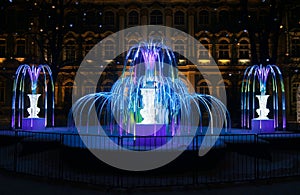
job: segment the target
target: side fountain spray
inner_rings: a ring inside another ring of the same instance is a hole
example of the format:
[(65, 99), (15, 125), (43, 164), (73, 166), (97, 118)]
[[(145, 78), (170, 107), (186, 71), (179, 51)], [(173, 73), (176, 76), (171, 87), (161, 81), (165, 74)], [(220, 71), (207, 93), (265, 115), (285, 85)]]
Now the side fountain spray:
[[(251, 126), (253, 131), (258, 132), (274, 132), (275, 129), (286, 129), (286, 118), (285, 97), (285, 93), (283, 80), (281, 70), (275, 65), (269, 65), (265, 66), (261, 65), (255, 65), (249, 67), (245, 70), (242, 84), (241, 93), (241, 122), (242, 128), (250, 128), (250, 119), (251, 121)], [(269, 108), (267, 108), (268, 103), (268, 99), (271, 95), (273, 108), (271, 113)], [(255, 104), (255, 97), (257, 98), (259, 103), (259, 107), (255, 110), (256, 107)], [(269, 92), (272, 94), (267, 94), (267, 85), (271, 84), (270, 85)], [(259, 94), (255, 93), (257, 88), (259, 88)], [(255, 118), (255, 111), (256, 111), (258, 117)], [(268, 115), (271, 117), (269, 119)]]
[[(227, 108), (221, 101), (214, 97), (209, 95), (192, 93), (188, 91), (187, 81), (182, 78), (178, 72), (176, 58), (172, 50), (161, 41), (150, 41), (148, 42), (142, 42), (129, 49), (124, 62), (124, 67), (122, 76), (115, 82), (110, 92), (99, 92), (88, 94), (78, 99), (72, 107), (69, 117), (69, 123), (70, 128), (74, 128), (74, 121), (77, 121), (76, 128), (77, 131), (91, 134), (101, 134), (100, 127), (104, 129), (107, 135), (116, 135), (121, 136), (132, 135), (136, 141), (135, 137), (145, 136), (152, 137), (150, 141), (154, 140), (156, 136), (189, 135), (191, 128), (197, 128), (199, 133), (209, 132), (210, 134), (214, 134), (218, 128), (225, 129), (225, 133), (230, 127), (230, 117)], [(205, 132), (202, 128), (202, 120), (208, 120), (209, 124)], [(208, 112), (208, 118), (203, 119), (203, 112)], [(155, 142), (157, 146), (166, 142), (161, 141), (162, 143)], [(91, 113), (96, 111), (96, 115), (93, 118)]]
[[(54, 86), (53, 82), (51, 68), (47, 65), (32, 65), (24, 64), (19, 66), (16, 72), (13, 86), (12, 109), (12, 118), (11, 125), (12, 129), (20, 128), (28, 130), (43, 130), (47, 126), (48, 114), (51, 114), (51, 125), (54, 126)], [(38, 106), (38, 101), (41, 94), (44, 100), (43, 107), (44, 105), (44, 117), (39, 117), (38, 115), (41, 109)], [(28, 117), (25, 117), (24, 109), (25, 105), (25, 99), (27, 93), (29, 100), (30, 106), (26, 109), (29, 115)], [(51, 101), (51, 112), (48, 111), (48, 96), (52, 94)], [(48, 81), (51, 89), (51, 94), (48, 93)], [(39, 78), (41, 82), (39, 84)], [(39, 91), (41, 93), (36, 93)]]

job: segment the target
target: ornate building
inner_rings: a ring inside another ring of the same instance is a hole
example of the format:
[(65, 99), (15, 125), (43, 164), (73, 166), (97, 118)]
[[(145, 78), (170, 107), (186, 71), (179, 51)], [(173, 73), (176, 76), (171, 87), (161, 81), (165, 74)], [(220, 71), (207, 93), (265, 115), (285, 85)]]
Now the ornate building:
[[(189, 34), (202, 43), (206, 50), (199, 48), (193, 55), (199, 56), (199, 62), (209, 74), (215, 74), (210, 69), (211, 57), (216, 61), (223, 76), (227, 93), (227, 104), (233, 118), (234, 126), (239, 126), (240, 106), (240, 90), (244, 70), (251, 64), (260, 64), (276, 63), (281, 69), (284, 75), (287, 98), (288, 120), (296, 120), (296, 96), (298, 87), (300, 83), (299, 67), (300, 55), (300, 4), (295, 1), (271, 0), (196, 0), (184, 1), (180, 0), (158, 1), (138, 0), (134, 1), (96, 0), (46, 0), (42, 1), (32, 0), (8, 0), (1, 5), (0, 16), (0, 65), (1, 69), (0, 78), (0, 126), (8, 126), (10, 121), (11, 93), (14, 73), (20, 63), (46, 63), (50, 64), (55, 76), (55, 96), (57, 116), (57, 124), (62, 125), (66, 124), (66, 117), (71, 104), (72, 89), (76, 93), (88, 93), (96, 84), (87, 79), (83, 89), (77, 89), (73, 81), (81, 61), (94, 45), (115, 32), (131, 27), (141, 25), (162, 25), (175, 28)], [(182, 56), (179, 60), (179, 70), (185, 74), (198, 93), (207, 93), (210, 89), (216, 97), (222, 95), (219, 91), (221, 81), (214, 82), (204, 79), (199, 71)], [(100, 90), (109, 90), (122, 71), (122, 55), (113, 60), (101, 79)], [(187, 49), (183, 43), (184, 36), (174, 33), (170, 38), (173, 48), (181, 51), (188, 57)], [(140, 33), (134, 34), (123, 35), (129, 43), (128, 48), (139, 41)], [(105, 51), (114, 54), (117, 43), (112, 40), (105, 40)]]

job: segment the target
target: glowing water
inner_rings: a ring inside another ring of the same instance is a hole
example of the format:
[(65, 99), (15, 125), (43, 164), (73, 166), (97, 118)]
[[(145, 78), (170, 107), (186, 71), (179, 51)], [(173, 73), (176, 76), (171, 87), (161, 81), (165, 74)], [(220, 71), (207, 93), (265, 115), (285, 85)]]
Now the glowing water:
[[(12, 121), (11, 125), (13, 129), (17, 128), (21, 128), (22, 124), (22, 120), (26, 117), (24, 111), (26, 107), (29, 115), (28, 118), (31, 119), (31, 128), (34, 128), (34, 121), (42, 121), (42, 119), (37, 119), (39, 114), (40, 110), (37, 105), (39, 97), (43, 94), (43, 104), (44, 116), (42, 117), (44, 120), (44, 128), (47, 124), (48, 113), (50, 115), (51, 121), (52, 126), (54, 126), (54, 86), (51, 69), (48, 65), (32, 65), (24, 64), (19, 66), (16, 72), (13, 86), (12, 109)], [(48, 96), (50, 96), (50, 104), (51, 114), (48, 110)], [(29, 105), (25, 105), (26, 103), (25, 99), (26, 95), (29, 97)], [(38, 90), (41, 94), (36, 94)], [(50, 85), (50, 90), (47, 89)], [(49, 95), (49, 90), (51, 93)]]
[[(178, 71), (175, 56), (171, 49), (160, 41), (152, 41), (148, 42), (142, 42), (134, 46), (129, 50), (124, 63), (125, 64), (122, 75), (114, 84), (110, 92), (100, 92), (86, 95), (77, 100), (73, 106), (70, 117), (77, 121), (76, 127), (78, 131), (84, 131), (87, 133), (96, 133), (92, 127), (94, 124), (100, 133), (99, 126), (106, 128), (108, 134), (115, 134), (122, 135), (127, 134), (136, 136), (139, 135), (145, 135), (141, 128), (142, 125), (152, 128), (154, 137), (158, 131), (160, 135), (189, 134), (192, 128), (198, 128), (202, 132), (202, 112), (207, 112), (209, 122), (208, 131), (214, 134), (214, 128), (219, 127), (225, 127), (225, 132), (230, 124), (230, 119), (228, 111), (222, 102), (212, 96), (193, 93), (188, 92), (187, 80), (180, 77)], [(95, 109), (97, 114), (96, 118), (91, 117)]]
[[(249, 67), (245, 70), (242, 84), (241, 103), (241, 123), (243, 128), (250, 128), (250, 121), (255, 118), (255, 108), (257, 108), (255, 101), (255, 95), (257, 98), (260, 106), (256, 110), (258, 117), (257, 119), (269, 119), (268, 115), (269, 113), (270, 118), (274, 120), (274, 128), (279, 128), (286, 129), (286, 119), (285, 96), (285, 92), (283, 80), (281, 71), (276, 65), (272, 65), (262, 66), (255, 65)], [(267, 103), (269, 95), (272, 99), (268, 101), (272, 101), (272, 114), (267, 106)], [(268, 91), (267, 86), (270, 86)], [(266, 95), (267, 92), (271, 93)], [(257, 94), (257, 88), (259, 89)]]

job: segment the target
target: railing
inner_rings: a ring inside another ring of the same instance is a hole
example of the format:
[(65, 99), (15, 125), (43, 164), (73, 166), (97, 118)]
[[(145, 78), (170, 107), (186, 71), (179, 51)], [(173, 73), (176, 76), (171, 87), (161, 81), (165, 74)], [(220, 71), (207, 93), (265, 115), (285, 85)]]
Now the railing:
[[(212, 149), (203, 157), (198, 156), (199, 147), (203, 144), (204, 135), (196, 135), (189, 146), (181, 145), (188, 149), (171, 163), (155, 170), (142, 172), (130, 172), (117, 169), (106, 164), (96, 158), (86, 149), (84, 144), (78, 134), (68, 134), (20, 131), (0, 131), (0, 167), (10, 171), (66, 181), (78, 182), (119, 188), (175, 186), (180, 186), (242, 181), (249, 181), (280, 177), (300, 175), (299, 162), (300, 164), (300, 134), (279, 133), (271, 134), (235, 134), (213, 135), (209, 135), (208, 140), (218, 139)], [(113, 142), (128, 148), (136, 150), (146, 150), (153, 149), (157, 143), (168, 141), (172, 137), (164, 136), (159, 136), (157, 141), (148, 142), (144, 145), (134, 145), (132, 141), (133, 137), (127, 136), (114, 136), (110, 137)], [(93, 135), (82, 135), (94, 148), (103, 149), (109, 149), (112, 142), (105, 141), (104, 137)], [(184, 141), (185, 137), (182, 137), (176, 144), (176, 148)], [(150, 137), (138, 137), (142, 139), (150, 139)], [(154, 145), (149, 147), (149, 143)]]

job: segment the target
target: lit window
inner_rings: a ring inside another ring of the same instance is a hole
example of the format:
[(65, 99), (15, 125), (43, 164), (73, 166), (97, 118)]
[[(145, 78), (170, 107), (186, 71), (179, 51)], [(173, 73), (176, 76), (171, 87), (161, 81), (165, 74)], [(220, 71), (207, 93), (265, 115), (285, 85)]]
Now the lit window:
[(201, 82), (197, 87), (197, 93), (204, 94), (210, 94), (210, 91), (207, 83), (205, 82)]
[(242, 59), (249, 59), (249, 52), (250, 48), (249, 50), (249, 45), (248, 41), (244, 40), (242, 40), (239, 44), (239, 58)]
[(219, 44), (219, 59), (229, 59), (230, 55), (229, 57), (229, 44), (226, 40), (222, 40)]
[(185, 56), (185, 50), (184, 43), (180, 40), (179, 40), (175, 42), (174, 45), (174, 51), (179, 54), (178, 55), (177, 57), (181, 58), (180, 57), (180, 55)]
[(209, 57), (209, 42), (206, 40), (202, 40), (199, 42), (203, 45), (201, 47), (200, 45), (199, 52), (199, 59), (208, 59)]
[(76, 45), (74, 41), (68, 41), (65, 47), (65, 60), (70, 61), (75, 61), (76, 57)]
[(110, 41), (106, 41), (104, 49), (104, 59), (111, 60), (115, 57), (115, 45), (112, 41), (108, 40)]
[(88, 40), (85, 44), (84, 47), (84, 51), (85, 51), (84, 55), (87, 55), (89, 52), (94, 46), (95, 45), (93, 41), (92, 40)]

